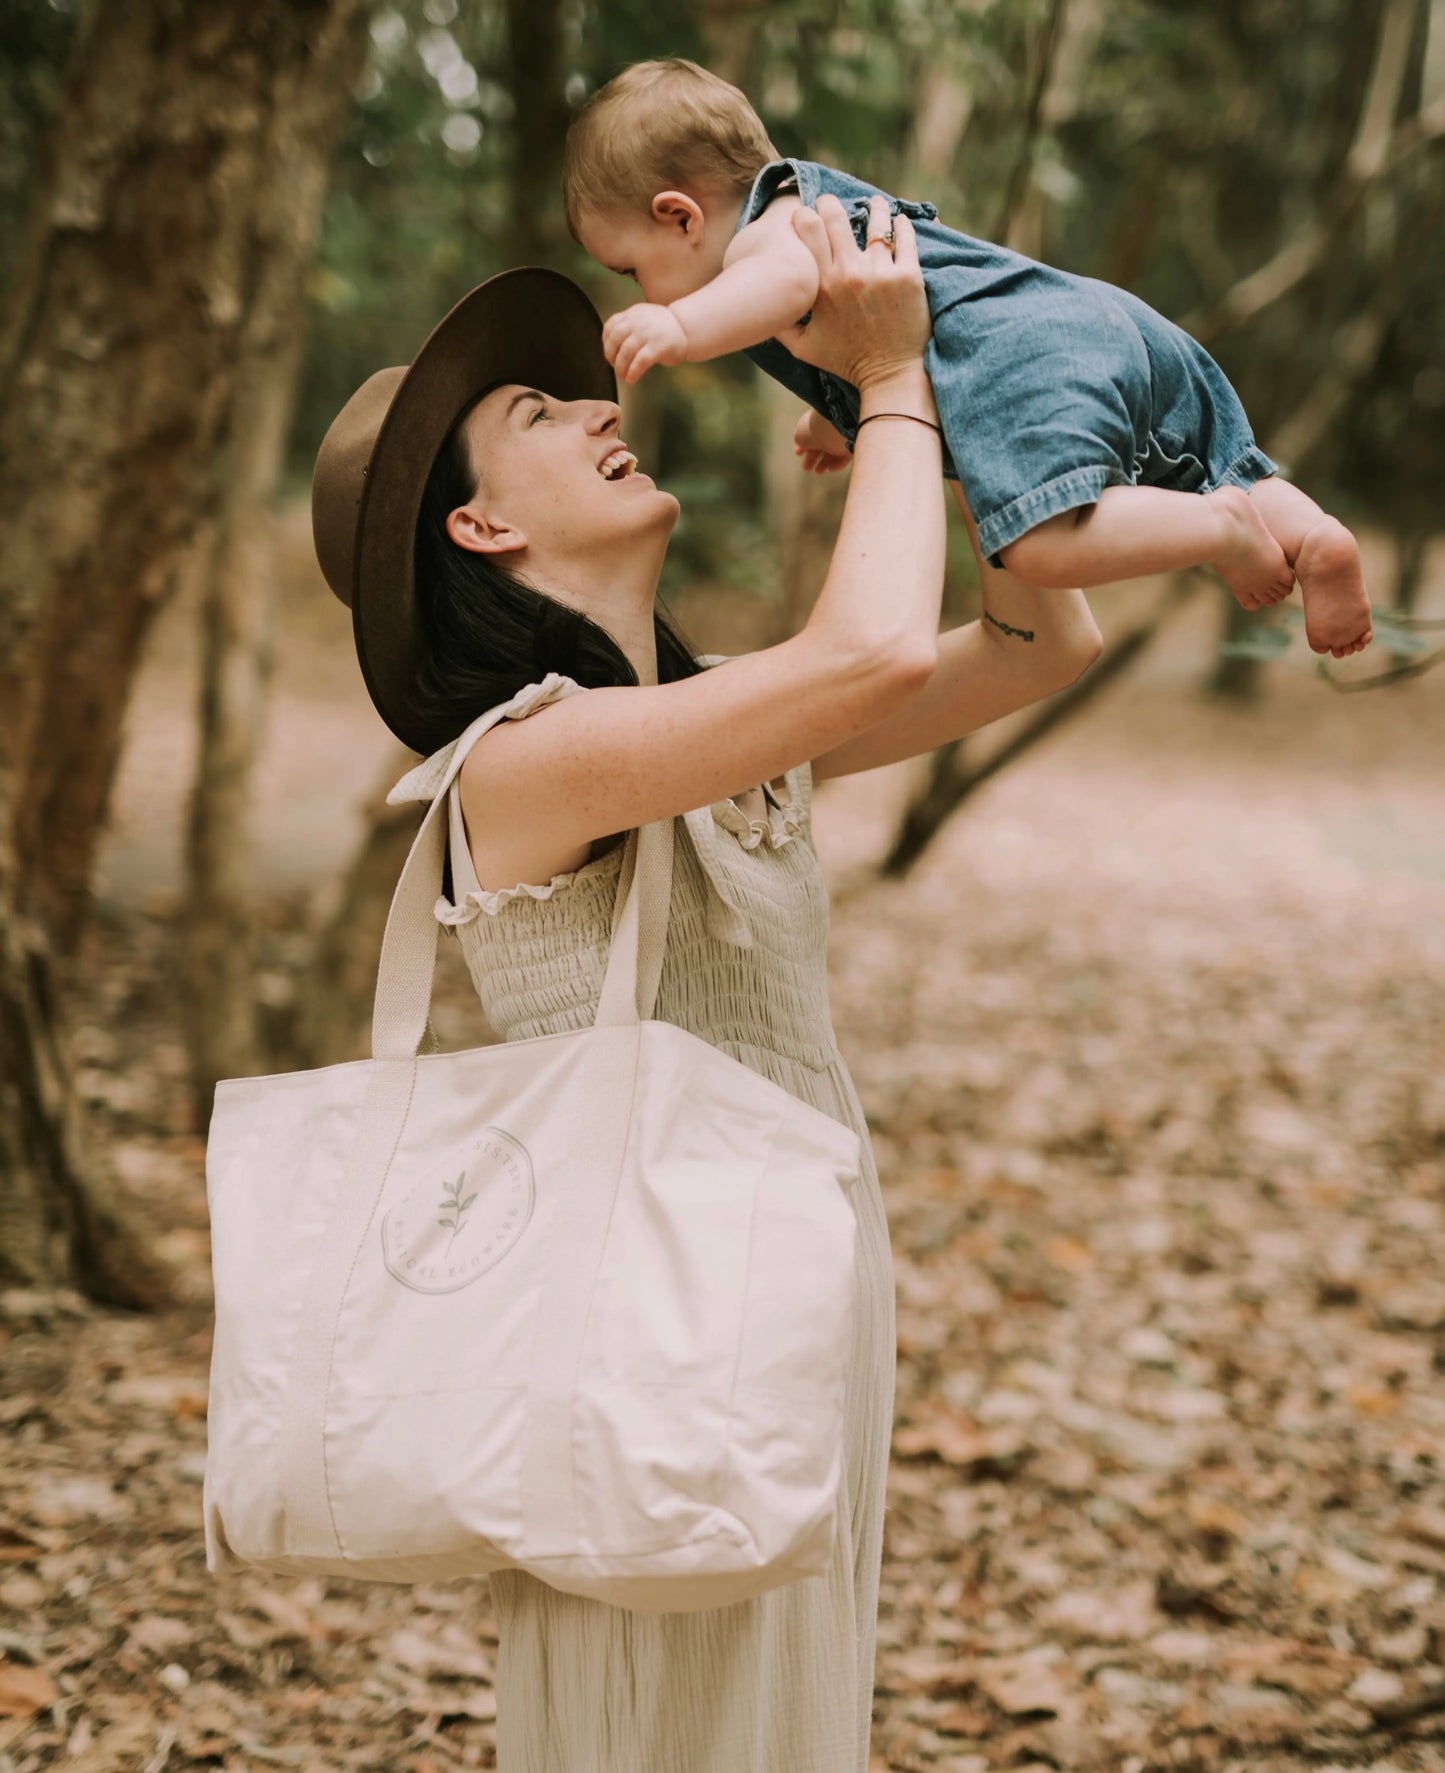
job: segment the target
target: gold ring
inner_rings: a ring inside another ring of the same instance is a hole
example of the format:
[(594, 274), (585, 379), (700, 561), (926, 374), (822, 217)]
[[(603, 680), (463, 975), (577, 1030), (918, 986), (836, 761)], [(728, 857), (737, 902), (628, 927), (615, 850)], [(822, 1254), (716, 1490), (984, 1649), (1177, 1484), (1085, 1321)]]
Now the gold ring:
[(870, 247), (876, 244), (884, 244), (892, 251), (895, 240), (895, 232), (891, 229), (886, 233), (881, 235), (868, 237), (865, 246)]

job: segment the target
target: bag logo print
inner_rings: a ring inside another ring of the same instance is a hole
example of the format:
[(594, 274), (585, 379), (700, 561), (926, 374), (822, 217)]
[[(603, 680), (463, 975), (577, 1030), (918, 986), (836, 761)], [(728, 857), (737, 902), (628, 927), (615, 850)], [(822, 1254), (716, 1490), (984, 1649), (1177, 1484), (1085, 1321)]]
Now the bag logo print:
[(530, 1219), (536, 1195), (530, 1154), (520, 1142), (499, 1128), (487, 1127), (471, 1146), (451, 1158), (438, 1181), (435, 1170), (423, 1177), (384, 1215), (381, 1224), (382, 1255), (388, 1272), (405, 1286), (427, 1295), (459, 1291), (501, 1261), (516, 1244)]

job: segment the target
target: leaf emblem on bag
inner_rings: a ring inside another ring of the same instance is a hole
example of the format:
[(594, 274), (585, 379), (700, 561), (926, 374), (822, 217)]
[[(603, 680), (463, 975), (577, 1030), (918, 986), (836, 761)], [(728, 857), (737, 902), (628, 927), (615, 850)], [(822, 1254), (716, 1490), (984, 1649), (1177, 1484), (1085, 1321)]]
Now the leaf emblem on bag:
[(463, 1200), (460, 1193), (467, 1177), (464, 1169), (453, 1183), (443, 1183), (443, 1193), (447, 1198), (439, 1204), (439, 1224), (451, 1231), (452, 1235), (448, 1242), (448, 1250), (465, 1223), (464, 1215), (477, 1200), (477, 1192), (473, 1192)]
[(442, 1294), (456, 1291), (491, 1270), (516, 1244), (530, 1220), (536, 1195), (530, 1153), (516, 1137), (497, 1126), (486, 1126), (450, 1154), (419, 1165), (409, 1180), (399, 1177), (388, 1185), (389, 1200), (380, 1222), (381, 1249), (386, 1268), (396, 1280), (419, 1293)]

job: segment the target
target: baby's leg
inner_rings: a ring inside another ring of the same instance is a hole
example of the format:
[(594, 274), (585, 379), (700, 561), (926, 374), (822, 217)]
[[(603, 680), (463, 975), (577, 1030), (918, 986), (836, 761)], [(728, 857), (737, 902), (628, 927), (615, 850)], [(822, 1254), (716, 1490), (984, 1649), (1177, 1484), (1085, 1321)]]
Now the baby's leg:
[(1088, 587), (1130, 578), (1208, 564), (1218, 572), (1244, 607), (1252, 610), (1288, 597), (1294, 578), (1283, 550), (1244, 490), (1230, 485), (1207, 494), (1134, 486), (1106, 487), (1095, 504), (1067, 511), (1038, 525), (999, 551), (1004, 565), (1022, 579), (1052, 588)]
[(1372, 638), (1369, 598), (1364, 584), (1358, 547), (1351, 533), (1298, 488), (1274, 475), (1250, 486), (1249, 498), (1292, 565), (1300, 584), (1309, 644), (1314, 651), (1340, 657), (1360, 651)]

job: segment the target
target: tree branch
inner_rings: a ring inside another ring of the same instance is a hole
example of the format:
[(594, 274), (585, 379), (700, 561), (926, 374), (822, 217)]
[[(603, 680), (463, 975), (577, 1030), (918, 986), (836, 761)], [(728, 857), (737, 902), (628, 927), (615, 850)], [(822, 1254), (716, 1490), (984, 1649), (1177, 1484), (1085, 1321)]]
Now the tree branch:
[(1124, 672), (1155, 638), (1174, 613), (1194, 594), (1203, 581), (1193, 573), (1177, 573), (1149, 616), (1108, 647), (1106, 654), (1069, 688), (1043, 702), (1034, 718), (976, 767), (969, 768), (964, 761), (966, 739), (943, 747), (932, 756), (930, 780), (924, 791), (909, 803), (895, 841), (879, 871), (894, 878), (908, 872), (945, 822), (964, 800), (1058, 726), (1067, 722)]
[(1407, 69), (1409, 45), (1418, 0), (1389, 0), (1381, 24), (1371, 75), (1353, 143), (1346, 161), (1346, 174), (1356, 185), (1362, 185), (1379, 174), (1386, 161)]
[(1067, 0), (1053, 0), (1050, 16), (1045, 28), (1034, 80), (1030, 90), (1025, 111), (1022, 140), (1009, 175), (993, 237), (1006, 243), (1027, 189), (1029, 168), (1035, 143), (1039, 134), (1044, 102), (1065, 17)]
[(1313, 218), (1266, 264), (1240, 281), (1215, 303), (1187, 317), (1179, 323), (1202, 343), (1210, 344), (1219, 334), (1250, 319), (1286, 295), (1324, 262), (1328, 251), (1368, 195), (1391, 182), (1417, 154), (1445, 137), (1445, 101), (1441, 101), (1397, 130), (1394, 146), (1379, 172), (1360, 185), (1345, 188), (1326, 219)]
[(1347, 680), (1332, 673), (1323, 659), (1318, 661), (1318, 674), (1338, 693), (1354, 693), (1375, 688), (1381, 685), (1423, 675), (1445, 660), (1445, 648), (1439, 648), (1417, 659), (1408, 664), (1362, 678)]

